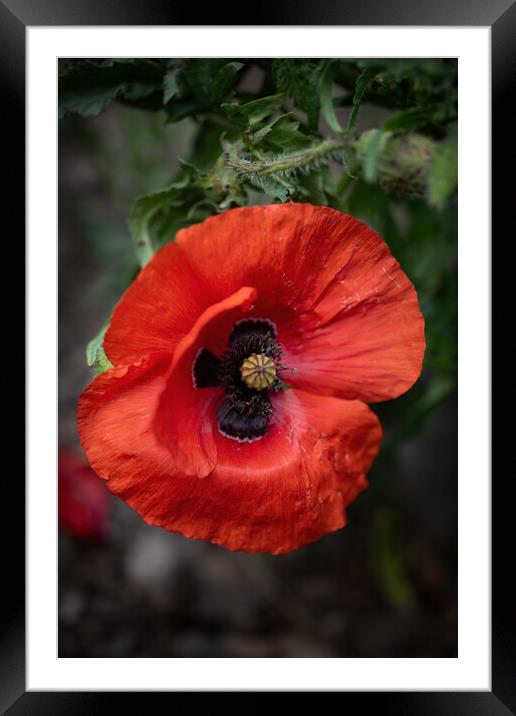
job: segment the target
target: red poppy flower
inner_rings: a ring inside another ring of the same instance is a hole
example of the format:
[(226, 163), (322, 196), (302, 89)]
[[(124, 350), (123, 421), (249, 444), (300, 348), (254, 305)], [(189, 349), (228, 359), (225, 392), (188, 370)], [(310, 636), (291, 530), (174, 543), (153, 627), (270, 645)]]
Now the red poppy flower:
[(97, 377), (81, 396), (78, 419), (81, 440), (93, 468), (145, 521), (196, 539), (208, 540), (234, 550), (286, 553), (345, 525), (345, 508), (367, 484), (366, 473), (377, 453), (381, 438), (380, 423), (364, 402), (395, 398), (408, 389), (419, 376), (424, 352), (424, 324), (414, 288), (382, 239), (365, 224), (330, 208), (299, 204), (285, 204), (234, 209), (179, 232), (176, 241), (162, 248), (142, 271), (116, 307), (103, 346), (114, 367)]
[(73, 536), (81, 539), (96, 540), (105, 538), (109, 531), (109, 494), (101, 482), (85, 461), (69, 448), (63, 448), (59, 450), (58, 470), (58, 511), (59, 523), (62, 528)]

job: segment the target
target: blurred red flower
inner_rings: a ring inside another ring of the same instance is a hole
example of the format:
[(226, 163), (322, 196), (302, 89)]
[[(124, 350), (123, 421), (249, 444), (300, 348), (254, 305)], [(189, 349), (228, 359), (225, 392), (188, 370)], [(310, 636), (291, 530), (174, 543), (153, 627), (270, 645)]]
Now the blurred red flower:
[(109, 531), (109, 494), (102, 483), (84, 460), (80, 458), (71, 448), (63, 448), (59, 450), (58, 467), (58, 514), (60, 527), (75, 537), (83, 539), (98, 540), (105, 538)]
[(103, 346), (114, 367), (97, 377), (80, 397), (78, 421), (81, 440), (94, 471), (150, 524), (223, 545), (232, 550), (287, 552), (345, 525), (345, 508), (367, 484), (365, 475), (379, 449), (382, 427), (365, 403), (399, 397), (420, 375), (425, 345), (424, 324), (414, 288), (381, 238), (366, 225), (333, 209), (303, 204), (287, 204), (234, 209), (183, 230), (151, 259), (116, 307)]

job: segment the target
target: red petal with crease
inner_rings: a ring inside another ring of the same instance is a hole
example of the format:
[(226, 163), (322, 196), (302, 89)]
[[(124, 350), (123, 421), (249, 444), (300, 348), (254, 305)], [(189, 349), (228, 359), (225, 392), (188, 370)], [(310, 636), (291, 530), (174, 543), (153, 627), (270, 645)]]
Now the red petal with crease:
[(345, 526), (345, 509), (367, 485), (366, 473), (378, 452), (382, 434), (378, 419), (364, 403), (317, 396), (297, 390), (290, 390), (273, 397), (274, 415), (268, 434), (259, 441), (235, 445), (219, 434), (217, 438), (218, 462), (213, 477), (219, 493), (223, 495), (227, 508), (223, 525), (213, 532), (206, 523), (207, 539), (234, 549), (280, 553), (290, 551)]
[(362, 222), (331, 208), (304, 204), (286, 204), (235, 209), (178, 232), (177, 242), (199, 275), (199, 280), (210, 295), (227, 295), (242, 285), (256, 286), (258, 298), (252, 313), (256, 316), (270, 318), (277, 324), (279, 341), (286, 350), (285, 363), (296, 371), (290, 382), (294, 385), (314, 392), (367, 401), (378, 401), (396, 397), (410, 388), (420, 375), (425, 347), (424, 322), (413, 285), (404, 273), (381, 237)]
[(296, 374), (291, 382), (302, 389), (353, 399), (376, 401), (397, 397), (419, 378), (425, 348), (424, 323), (413, 286), (381, 237), (363, 223), (334, 209), (306, 204), (280, 204), (233, 209), (178, 232), (177, 241), (162, 248), (143, 270), (122, 298), (115, 311), (104, 342), (106, 353), (114, 364), (129, 363), (150, 352), (175, 350), (178, 344), (204, 310), (239, 290), (241, 286), (255, 286), (259, 297), (250, 315), (269, 318), (277, 324), (280, 341)]
[(178, 345), (167, 381), (159, 402), (154, 423), (157, 434), (163, 443), (167, 445), (175, 464), (176, 469), (188, 474), (204, 477), (214, 470), (217, 459), (217, 452), (213, 435), (216, 424), (213, 418), (213, 405), (222, 392), (219, 388), (201, 389), (194, 388), (192, 370), (196, 356), (201, 348), (207, 348), (217, 355), (223, 351), (232, 326), (252, 304), (256, 297), (256, 290), (245, 286), (231, 296), (207, 309), (199, 318), (191, 330)]
[(175, 243), (169, 243), (159, 251), (141, 271), (122, 297), (114, 311), (109, 327), (104, 338), (104, 350), (114, 365), (131, 363), (150, 353), (164, 351), (173, 353), (178, 343), (190, 329), (197, 316), (209, 305), (205, 290), (179, 248)]
[(293, 385), (310, 391), (373, 402), (396, 398), (410, 388), (420, 375), (425, 349), (424, 320), (419, 307), (415, 289), (379, 237), (373, 234), (362, 246), (362, 254), (346, 265), (321, 297), (306, 320), (288, 329), (283, 336), (285, 351), (284, 362), (296, 370), (290, 381)]
[(80, 438), (93, 468), (107, 480), (109, 489), (121, 497), (148, 522), (196, 539), (208, 540), (234, 550), (280, 553), (289, 551), (342, 527), (345, 522), (344, 509), (367, 484), (365, 475), (379, 448), (381, 429), (375, 415), (361, 402), (319, 397), (293, 390), (275, 397), (275, 412), (270, 431), (262, 440), (241, 445), (216, 434), (218, 457), (216, 469), (204, 479), (178, 472), (169, 450), (156, 438), (151, 418), (167, 375), (167, 361), (156, 355), (135, 366), (110, 370), (98, 377), (82, 396), (79, 411)]

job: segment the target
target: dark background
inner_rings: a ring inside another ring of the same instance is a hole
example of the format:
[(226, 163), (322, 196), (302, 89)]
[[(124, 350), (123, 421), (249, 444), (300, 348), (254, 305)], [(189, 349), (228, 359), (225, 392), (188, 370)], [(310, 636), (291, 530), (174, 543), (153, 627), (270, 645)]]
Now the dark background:
[[(193, 541), (148, 526), (120, 500), (111, 497), (111, 537), (98, 543), (79, 540), (62, 530), (59, 540), (59, 656), (326, 657), (457, 656), (456, 578), (457, 566), (457, 413), (453, 374), (454, 351), (434, 340), (434, 355), (446, 358), (446, 367), (428, 361), (419, 384), (399, 400), (373, 407), (380, 416), (386, 435), (382, 452), (369, 474), (370, 486), (348, 510), (348, 528), (286, 556), (234, 554), (213, 545)], [(135, 273), (134, 259), (126, 224), (127, 209), (135, 197), (163, 186), (178, 172), (178, 159), (191, 156), (197, 127), (191, 117), (165, 126), (159, 114), (115, 104), (97, 118), (68, 117), (60, 122), (59, 163), (59, 422), (61, 445), (77, 445), (75, 418), (77, 397), (93, 376), (84, 359), (84, 346), (95, 335)], [(400, 200), (358, 180), (347, 200), (351, 211), (381, 231), (418, 289), (427, 323), (439, 337), (455, 336), (456, 206), (438, 214), (421, 202)], [(386, 110), (367, 103), (361, 110), (359, 131), (377, 126)], [(409, 218), (419, 242), (397, 230)]]

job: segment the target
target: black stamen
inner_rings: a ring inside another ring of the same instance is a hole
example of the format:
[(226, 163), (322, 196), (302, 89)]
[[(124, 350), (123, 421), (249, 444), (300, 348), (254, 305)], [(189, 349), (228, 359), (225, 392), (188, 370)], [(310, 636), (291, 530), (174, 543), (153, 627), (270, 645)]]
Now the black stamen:
[(259, 438), (266, 434), (268, 427), (269, 419), (269, 415), (260, 412), (256, 414), (244, 414), (240, 412), (230, 396), (219, 406), (218, 413), (218, 419), (220, 432), (228, 437), (235, 439), (241, 442), (248, 442)]
[(220, 361), (212, 352), (204, 348), (198, 354), (193, 367), (193, 381), (195, 387), (200, 388), (217, 387), (221, 385), (219, 377)]
[(224, 390), (225, 396), (218, 409), (218, 420), (220, 432), (227, 437), (243, 442), (249, 442), (258, 439), (267, 433), (273, 409), (268, 392), (276, 392), (289, 387), (278, 377), (270, 388), (257, 390), (249, 386), (242, 377), (241, 371), (242, 363), (253, 354), (267, 356), (273, 360), (278, 371), (285, 369), (281, 363), (282, 349), (277, 341), (275, 325), (266, 319), (244, 319), (235, 325), (229, 337), (228, 346), (219, 359), (207, 349), (202, 349), (196, 358), (193, 369), (194, 385), (198, 388), (221, 386)]
[(274, 338), (276, 338), (276, 328), (273, 323), (266, 319), (243, 319), (235, 324), (232, 330), (228, 341), (231, 346), (239, 339), (246, 336), (268, 335), (269, 334)]

